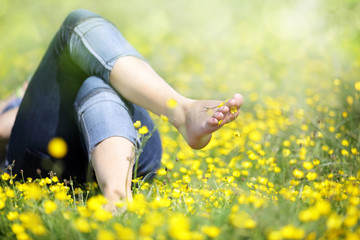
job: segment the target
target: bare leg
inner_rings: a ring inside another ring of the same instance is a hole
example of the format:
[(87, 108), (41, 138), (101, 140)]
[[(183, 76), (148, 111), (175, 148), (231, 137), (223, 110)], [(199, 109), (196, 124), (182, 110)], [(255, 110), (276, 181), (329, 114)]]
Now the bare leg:
[(14, 124), (18, 110), (20, 108), (16, 107), (12, 109), (8, 111), (7, 111), (1, 115), (0, 116), (0, 162), (1, 164), (4, 159), (5, 161), (6, 150), (6, 146), (9, 140), (12, 128)]
[[(240, 94), (236, 94), (221, 107), (217, 108), (222, 102), (215, 100), (193, 100), (180, 95), (157, 74), (148, 63), (137, 58), (129, 56), (120, 58), (115, 64), (110, 76), (110, 81), (114, 88), (124, 97), (128, 100), (158, 115), (166, 115), (170, 121), (178, 130), (186, 140), (190, 147), (197, 149), (205, 147), (211, 139), (211, 134), (225, 124), (233, 120), (238, 116), (240, 108), (243, 102), (243, 98)], [(169, 99), (174, 99), (177, 103), (177, 108), (171, 109), (166, 105)]]
[(100, 189), (109, 202), (105, 207), (108, 211), (116, 212), (115, 203), (121, 199), (128, 200), (132, 200), (131, 186), (133, 163), (134, 165), (134, 147), (133, 143), (126, 139), (121, 137), (112, 137), (104, 140), (96, 146), (92, 154), (92, 163)]
[(1, 101), (0, 102), (0, 112), (2, 112), (10, 102), (16, 98), (16, 97), (15, 93), (14, 95), (12, 95), (5, 100)]
[[(7, 98), (7, 99), (0, 101), (0, 113), (7, 107), (10, 102), (17, 98), (17, 95), (16, 94), (12, 94), (12, 95)], [(16, 91), (19, 92), (22, 97), (27, 88), (28, 84), (28, 82), (26, 82), (22, 85), (23, 86)]]

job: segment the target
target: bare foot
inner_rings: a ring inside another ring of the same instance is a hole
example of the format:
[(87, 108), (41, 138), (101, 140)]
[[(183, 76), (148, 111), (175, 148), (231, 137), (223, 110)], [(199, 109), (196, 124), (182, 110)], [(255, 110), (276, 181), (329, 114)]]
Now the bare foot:
[(180, 124), (175, 125), (190, 146), (195, 149), (200, 149), (206, 146), (209, 142), (213, 133), (225, 124), (235, 120), (239, 113), (240, 108), (243, 103), (243, 97), (239, 94), (235, 94), (232, 98), (224, 102), (216, 100), (192, 100), (183, 106), (183, 112), (184, 116)]

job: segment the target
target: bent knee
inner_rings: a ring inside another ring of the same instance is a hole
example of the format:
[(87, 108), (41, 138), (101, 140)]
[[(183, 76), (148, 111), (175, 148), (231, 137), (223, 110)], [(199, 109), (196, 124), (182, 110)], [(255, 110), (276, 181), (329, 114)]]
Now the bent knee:
[(78, 9), (71, 11), (66, 17), (64, 21), (64, 25), (69, 26), (72, 28), (76, 26), (79, 23), (85, 20), (86, 19), (96, 17), (100, 17), (100, 16), (88, 10), (84, 9)]
[(14, 124), (18, 110), (18, 106), (14, 108), (9, 110), (1, 115), (0, 116), (0, 139), (4, 140), (8, 140), (10, 137), (11, 132), (14, 125)]

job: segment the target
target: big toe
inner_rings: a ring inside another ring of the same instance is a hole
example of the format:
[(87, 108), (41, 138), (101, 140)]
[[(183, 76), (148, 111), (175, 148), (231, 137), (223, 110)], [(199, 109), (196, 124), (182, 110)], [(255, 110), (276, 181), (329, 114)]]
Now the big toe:
[(242, 95), (238, 93), (236, 93), (236, 95), (235, 93), (233, 97), (234, 103), (235, 105), (239, 107), (242, 105), (244, 100)]
[(243, 99), (242, 95), (241, 95), (237, 93), (238, 94), (234, 94), (233, 98), (231, 99), (227, 102), (227, 106), (229, 107), (230, 111), (231, 114), (235, 114), (240, 108), (243, 103)]

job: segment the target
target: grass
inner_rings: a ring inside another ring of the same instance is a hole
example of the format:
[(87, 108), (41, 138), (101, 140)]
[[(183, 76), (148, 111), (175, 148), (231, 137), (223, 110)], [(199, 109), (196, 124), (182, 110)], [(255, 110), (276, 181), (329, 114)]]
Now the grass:
[[(94, 182), (78, 188), (70, 182), (60, 182), (55, 178), (29, 179), (13, 182), (10, 175), (2, 174), (0, 182), (0, 235), (7, 239), (251, 239), (359, 239), (360, 171), (359, 157), (360, 145), (360, 79), (359, 19), (357, 15), (360, 5), (359, 1), (279, 1), (223, 2), (213, 0), (206, 2), (171, 2), (158, 0), (153, 3), (109, 1), (101, 6), (95, 1), (80, 1), (73, 3), (68, 0), (61, 3), (41, 1), (36, 4), (17, 1), (4, 1), (8, 11), (0, 10), (0, 29), (4, 34), (0, 45), (0, 94), (5, 97), (32, 74), (52, 36), (66, 14), (72, 9), (84, 7), (106, 16), (117, 25), (128, 39), (175, 88), (185, 95), (196, 98), (216, 98), (225, 99), (235, 91), (244, 94), (245, 102), (239, 118), (216, 133), (208, 147), (199, 151), (190, 150), (170, 124), (154, 116), (162, 138), (164, 151), (161, 168), (154, 182), (149, 184), (138, 178), (133, 203), (119, 202), (119, 208), (127, 204), (127, 211), (115, 217), (101, 208), (105, 200)], [(61, 4), (56, 13), (47, 10)]]

